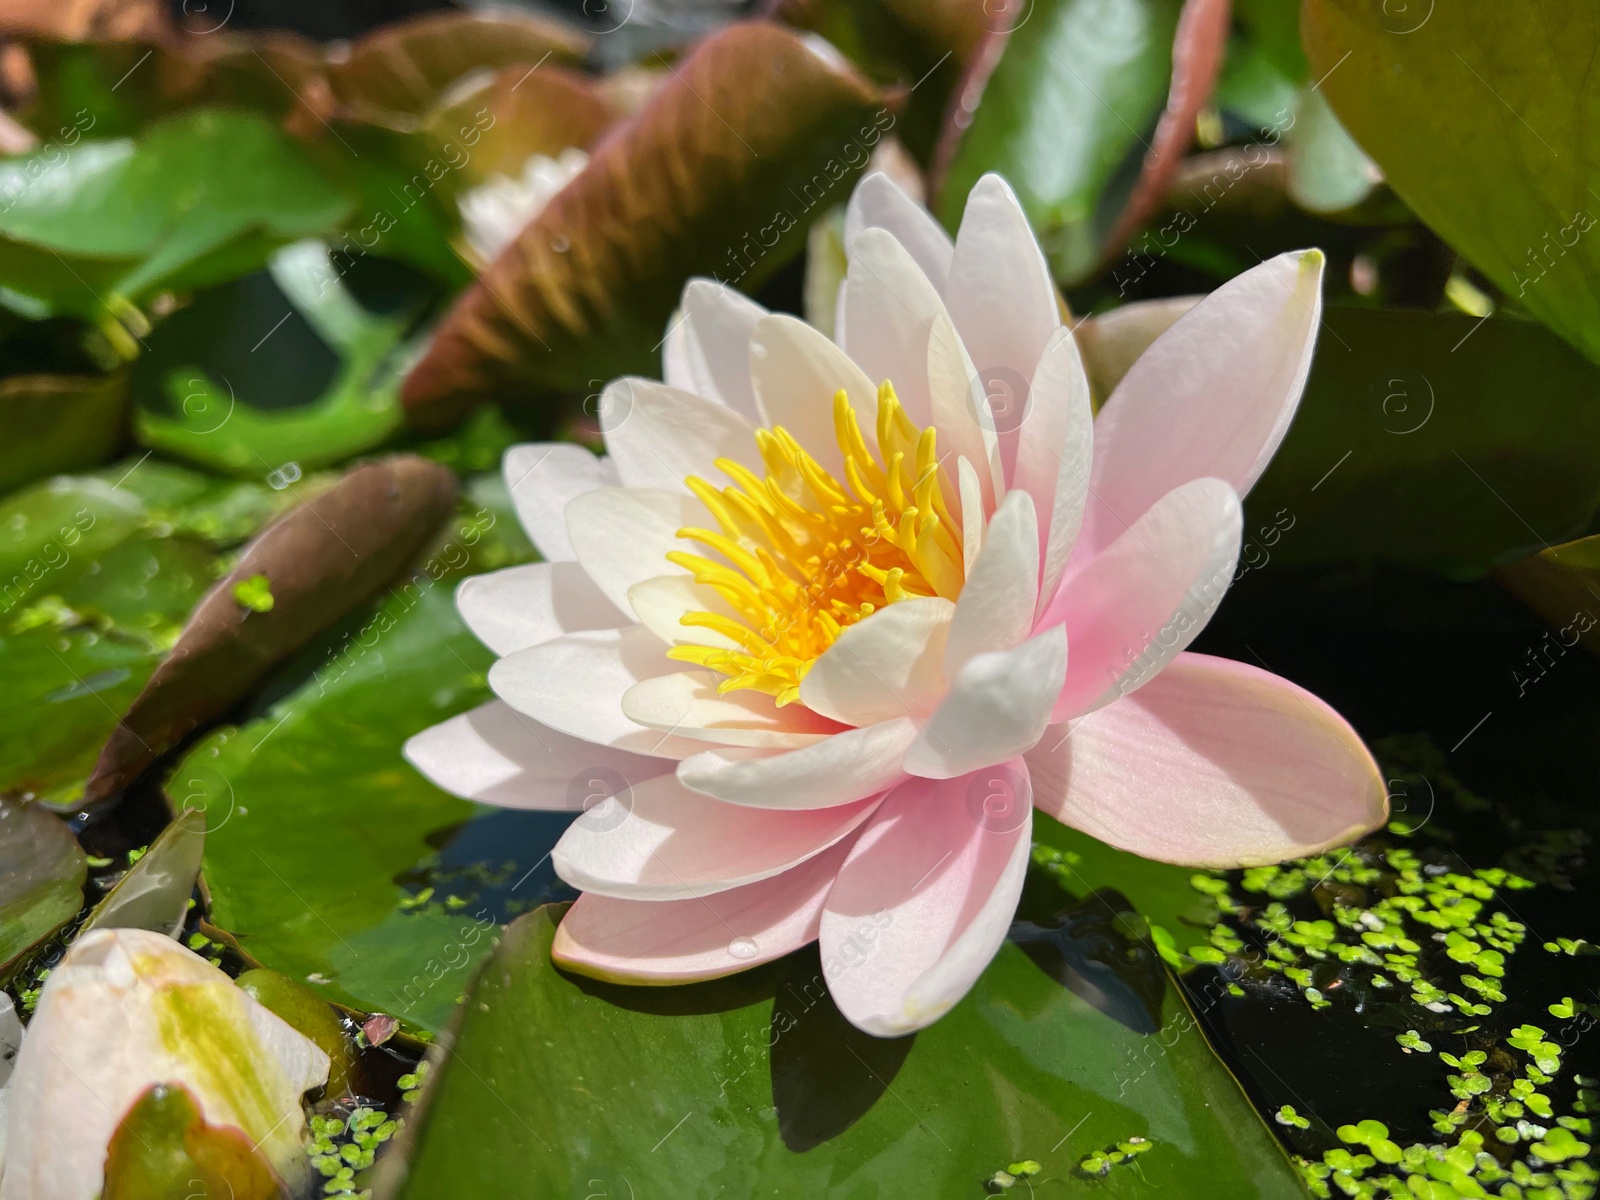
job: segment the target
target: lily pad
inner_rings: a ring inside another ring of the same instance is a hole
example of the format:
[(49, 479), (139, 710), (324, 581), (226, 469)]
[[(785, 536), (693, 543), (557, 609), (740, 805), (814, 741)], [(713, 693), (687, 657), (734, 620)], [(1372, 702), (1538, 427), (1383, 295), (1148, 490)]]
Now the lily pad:
[(1287, 439), (1249, 498), (1242, 565), (1381, 560), (1423, 566), (1457, 575), (1480, 574), (1494, 563), (1578, 534), (1600, 503), (1600, 464), (1591, 448), (1600, 442), (1600, 371), (1537, 324), (1514, 318), (1335, 308), (1326, 311), (1310, 382)]
[(1600, 239), (1588, 232), (1600, 217), (1600, 172), (1592, 155), (1592, 115), (1600, 96), (1600, 80), (1590, 68), (1600, 47), (1600, 21), (1594, 12), (1556, 0), (1531, 0), (1509, 21), (1504, 6), (1485, 0), (1437, 4), (1379, 5), (1363, 0), (1309, 0), (1304, 9), (1304, 37), (1312, 71), (1340, 120), (1414, 211), (1501, 288), (1593, 359), (1600, 361)]
[(290, 1193), (248, 1136), (235, 1127), (207, 1123), (196, 1098), (180, 1083), (154, 1085), (143, 1093), (120, 1121), (106, 1151), (104, 1200), (286, 1200)]
[(120, 371), (100, 376), (18, 375), (0, 380), (0, 493), (48, 476), (95, 467), (110, 458), (124, 437), (127, 402), (127, 377)]
[(447, 583), (428, 567), (374, 610), (365, 610), (331, 641), (331, 658), (300, 687), (245, 726), (212, 734), (185, 756), (166, 785), (173, 802), (206, 808), (209, 824), (204, 870), (213, 924), (231, 932), (244, 952), (263, 965), (309, 985), (324, 998), (364, 1012), (383, 1011), (427, 1032), (442, 1027), (509, 908), (549, 895), (548, 851), (570, 818), (566, 814), (508, 813), (453, 798), (424, 781), (399, 755), (406, 737), (489, 698), (485, 675), (493, 658), (459, 622)]
[(82, 904), (82, 890), (87, 874), (87, 860), (74, 835), (60, 819), (36, 806), (0, 799), (0, 975), (4, 975), (26, 951), (75, 918)]
[[(1132, 943), (1108, 932), (1115, 898), (1098, 895), (1088, 905), (1106, 915), (1093, 936), (1073, 942), (1072, 913), (1020, 923), (971, 993), (938, 1023), (910, 1038), (879, 1040), (850, 1028), (829, 1000), (814, 949), (715, 983), (665, 989), (631, 988), (565, 977), (548, 960), (560, 908), (548, 907), (515, 921), (482, 971), (432, 1072), (420, 1108), (380, 1171), (377, 1194), (408, 1200), (469, 1191), (506, 1197), (643, 1193), (652, 1187), (693, 1194), (970, 1197), (1007, 1164), (1039, 1163), (1030, 1183), (1061, 1195), (1130, 1197), (1168, 1188), (1182, 1197), (1301, 1197), (1297, 1175), (1206, 1041), (1147, 943)], [(1133, 1167), (1084, 1169), (1087, 1156), (1130, 1141), (1147, 1147)], [(1112, 979), (1141, 975), (1154, 986), (1108, 984), (1120, 997), (1110, 998), (1070, 964), (1075, 961)], [(1058, 905), (1071, 899), (1045, 880)]]

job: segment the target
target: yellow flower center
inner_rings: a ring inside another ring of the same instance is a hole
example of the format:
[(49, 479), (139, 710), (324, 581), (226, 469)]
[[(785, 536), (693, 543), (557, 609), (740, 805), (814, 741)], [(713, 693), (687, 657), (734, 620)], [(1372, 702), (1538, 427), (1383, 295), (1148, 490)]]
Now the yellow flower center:
[(947, 503), (933, 427), (920, 431), (903, 410), (887, 381), (878, 394), (877, 456), (866, 445), (853, 409), (843, 389), (834, 396), (834, 431), (843, 456), (844, 482), (827, 472), (782, 426), (755, 433), (766, 478), (726, 458), (715, 463), (735, 484), (720, 490), (694, 476), (685, 482), (713, 515), (721, 531), (685, 527), (677, 533), (719, 555), (725, 562), (679, 550), (666, 556), (725, 599), (732, 613), (695, 612), (681, 617), (681, 624), (715, 630), (739, 648), (679, 644), (668, 655), (725, 674), (719, 692), (745, 688), (771, 694), (781, 706), (797, 699), (802, 679), (816, 659), (849, 627), (886, 605), (911, 597), (939, 596), (955, 600), (965, 579), (960, 527)]

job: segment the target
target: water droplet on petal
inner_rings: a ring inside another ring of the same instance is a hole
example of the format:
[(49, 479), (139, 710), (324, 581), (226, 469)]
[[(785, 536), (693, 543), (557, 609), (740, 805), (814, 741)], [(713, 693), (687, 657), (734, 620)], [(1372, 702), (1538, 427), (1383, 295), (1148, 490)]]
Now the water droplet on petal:
[(730, 942), (728, 948), (729, 955), (738, 959), (751, 959), (758, 953), (759, 947), (753, 939), (741, 936)]

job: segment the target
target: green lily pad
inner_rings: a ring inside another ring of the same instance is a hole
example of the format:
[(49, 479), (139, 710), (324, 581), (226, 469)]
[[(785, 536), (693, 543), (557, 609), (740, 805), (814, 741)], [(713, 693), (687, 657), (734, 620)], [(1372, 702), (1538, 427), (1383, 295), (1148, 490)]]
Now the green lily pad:
[(1600, 371), (1536, 323), (1500, 316), (1480, 322), (1464, 315), (1334, 308), (1326, 310), (1310, 381), (1290, 433), (1248, 501), (1242, 565), (1247, 570), (1275, 564), (1384, 560), (1433, 568), (1455, 575), (1477, 575), (1496, 562), (1578, 534), (1600, 503), (1600, 461), (1592, 451), (1600, 441)]
[(82, 904), (82, 891), (87, 873), (87, 860), (75, 837), (60, 819), (36, 806), (0, 799), (0, 975), (4, 974), (29, 949), (75, 918)]
[(1132, 156), (1138, 155), (1167, 98), (1180, 0), (1036, 0), (1010, 37), (1000, 61), (986, 85), (940, 189), (938, 215), (950, 229), (958, 224), (970, 189), (985, 172), (998, 171), (1012, 184), (1059, 278), (1070, 283), (1088, 275), (1100, 260), (1103, 243), (1120, 213), (1122, 195), (1109, 197), (1110, 183)]
[(569, 818), (562, 814), (510, 813), (452, 798), (422, 779), (399, 755), (406, 737), (490, 697), (485, 676), (492, 657), (463, 626), (454, 609), (450, 577), (426, 568), (376, 608), (364, 610), (330, 639), (323, 667), (297, 689), (247, 725), (214, 733), (194, 748), (175, 769), (166, 787), (174, 802), (207, 809), (209, 826), (203, 874), (212, 900), (211, 920), (259, 963), (309, 985), (322, 997), (355, 1009), (390, 1013), (425, 1031), (441, 1029), (505, 913), (549, 894), (548, 850)]
[(0, 492), (8, 491), (46, 476), (96, 467), (110, 457), (124, 437), (127, 402), (127, 376), (121, 371), (99, 376), (79, 376), (35, 374), (12, 376), (0, 381)]
[(1600, 217), (1600, 171), (1591, 152), (1593, 115), (1600, 98), (1600, 80), (1590, 68), (1600, 47), (1600, 23), (1594, 12), (1557, 0), (1534, 0), (1518, 8), (1515, 21), (1494, 0), (1461, 0), (1448, 4), (1381, 5), (1362, 0), (1309, 0), (1304, 9), (1304, 36), (1312, 71), (1339, 118), (1416, 213), (1507, 293), (1593, 359), (1600, 361), (1600, 239), (1588, 232)]
[[(256, 479), (333, 465), (381, 445), (401, 426), (399, 344), (409, 321), (405, 314), (380, 318), (366, 311), (349, 295), (321, 242), (310, 240), (283, 249), (270, 262), (271, 287), (242, 280), (199, 298), (192, 308), (151, 335), (152, 362), (137, 369), (134, 379), (163, 393), (166, 412), (142, 398), (133, 418), (136, 436), (144, 446), (229, 474)], [(282, 393), (313, 389), (302, 404), (287, 406)], [(275, 338), (272, 355), (254, 353)], [(291, 330), (280, 329), (295, 314), (301, 318)]]
[[(1169, 1192), (1186, 1197), (1301, 1197), (1297, 1175), (1203, 1036), (1146, 944), (1134, 953), (1153, 974), (1156, 1008), (1139, 1031), (1082, 996), (1094, 994), (1049, 946), (1007, 943), (969, 995), (935, 1025), (910, 1038), (879, 1040), (848, 1027), (828, 997), (814, 949), (722, 981), (686, 987), (631, 988), (566, 977), (548, 959), (560, 908), (546, 907), (511, 924), (462, 1007), (447, 1049), (436, 1057), (420, 1107), (379, 1169), (378, 1194), (410, 1200), (467, 1192), (499, 1196), (675, 1194), (973, 1197), (1006, 1164), (1039, 1164), (1029, 1183), (1046, 1195), (1129, 1197)], [(1078, 1165), (1086, 1154), (1126, 1143), (1139, 1148), (1138, 1163), (1094, 1178)]]
[(0, 162), (0, 193), (9, 199), (0, 220), (0, 283), (33, 307), (24, 314), (66, 313), (93, 318), (103, 316), (116, 297), (135, 302), (159, 290), (192, 288), (240, 275), (260, 264), (277, 245), (332, 229), (350, 210), (352, 199), (328, 181), (305, 152), (267, 118), (249, 112), (199, 109), (157, 122), (135, 139), (81, 140), (66, 148), (54, 143), (26, 156)]

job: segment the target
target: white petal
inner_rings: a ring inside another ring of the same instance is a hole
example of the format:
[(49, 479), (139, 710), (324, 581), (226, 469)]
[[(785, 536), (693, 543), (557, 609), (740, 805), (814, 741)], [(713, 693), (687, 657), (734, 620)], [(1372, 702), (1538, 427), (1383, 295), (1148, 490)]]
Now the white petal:
[(954, 248), (950, 237), (926, 209), (909, 196), (884, 172), (874, 172), (863, 179), (853, 193), (846, 210), (843, 242), (848, 247), (862, 231), (873, 226), (887, 230), (902, 244), (929, 280), (942, 291), (950, 269)]
[(953, 681), (948, 694), (926, 723), (904, 759), (907, 773), (934, 779), (951, 778), (1003, 762), (1031, 748), (1043, 734), (1065, 678), (1067, 663), (1066, 631), (1057, 626), (1010, 649), (982, 654), (970, 659)]
[(927, 373), (933, 423), (941, 440), (941, 457), (947, 450), (970, 461), (977, 467), (985, 511), (992, 511), (1005, 492), (1004, 474), (993, 419), (983, 385), (949, 318), (941, 314), (935, 316), (929, 334)]
[(879, 794), (905, 777), (900, 762), (918, 732), (914, 720), (903, 717), (862, 728), (844, 731), (800, 749), (778, 754), (758, 755), (747, 752), (712, 750), (682, 760), (678, 770), (678, 780), (693, 790), (733, 803), (764, 808), (797, 809), (828, 807)]
[(983, 549), (976, 563), (971, 565), (950, 626), (945, 655), (945, 676), (954, 677), (965, 663), (977, 654), (1011, 648), (1026, 638), (1032, 629), (1038, 595), (1039, 567), (1039, 540), (1032, 498), (1021, 490), (1007, 496), (987, 527)]
[[(757, 395), (771, 427), (784, 427), (826, 470), (840, 476), (843, 462), (836, 435), (833, 414), (834, 394), (845, 389), (868, 443), (875, 446), (876, 386), (846, 354), (816, 329), (789, 315), (770, 315), (759, 321), (751, 337), (749, 367)], [(757, 475), (764, 473), (764, 467), (755, 467)]]
[(598, 488), (618, 486), (614, 466), (579, 446), (566, 443), (534, 443), (510, 447), (503, 458), (503, 472), (520, 521), (541, 555), (549, 561), (570, 561), (575, 557), (569, 538), (564, 514), (567, 503), (575, 497)]
[(1229, 868), (1273, 863), (1320, 852), (1355, 839), (1388, 819), (1384, 777), (1354, 730), (1323, 701), (1296, 685), (1247, 664), (1186, 653), (1137, 693), (1067, 726), (1054, 726), (1027, 757), (1038, 808), (1106, 842), (1148, 858), (1191, 865)]
[(654, 381), (629, 377), (618, 380), (606, 387), (601, 408), (601, 422), (609, 454), (624, 487), (687, 490), (683, 481), (690, 476), (722, 478), (714, 462), (726, 457), (758, 472), (764, 469), (755, 443), (755, 427), (748, 418), (717, 402)]
[(884, 229), (867, 228), (848, 246), (849, 266), (847, 275), (844, 348), (874, 383), (890, 380), (908, 416), (920, 427), (926, 427), (932, 419), (927, 373), (927, 345), (934, 317), (946, 311), (937, 290), (898, 241)]
[[(1055, 291), (1045, 259), (1033, 235), (1027, 219), (1011, 188), (998, 175), (987, 174), (971, 190), (957, 238), (948, 282), (943, 290), (952, 319), (979, 374), (990, 386), (1025, 391), (1046, 345), (1060, 324)], [(1022, 412), (996, 416), (1002, 458), (1008, 473), (1016, 460)]]
[(679, 570), (665, 558), (670, 551), (695, 549), (691, 544), (677, 539), (678, 530), (687, 527), (711, 527), (711, 516), (699, 501), (685, 492), (650, 489), (607, 488), (578, 496), (568, 507), (566, 515), (571, 545), (576, 557), (593, 580), (617, 608), (630, 612), (628, 593), (633, 584)]
[(765, 424), (752, 389), (749, 374), (749, 340), (755, 325), (767, 311), (733, 289), (710, 280), (696, 278), (687, 283), (682, 300), (687, 362), (694, 385), (692, 390), (706, 398), (719, 402), (757, 424)]
[(1000, 818), (986, 805), (992, 782), (987, 776), (941, 781), (910, 780), (888, 796), (857, 838), (826, 902), (819, 932), (824, 975), (834, 1002), (855, 1027), (881, 1037), (901, 1036), (925, 1027), (941, 1017), (968, 992), (1006, 939), (1021, 892), (1030, 853), (1031, 819), (1025, 765), (1017, 759), (1003, 770), (1013, 794)]
[(688, 574), (659, 575), (635, 584), (628, 591), (629, 603), (638, 620), (669, 645), (685, 644), (704, 645), (727, 649), (743, 649), (735, 641), (724, 634), (701, 626), (682, 624), (682, 618), (690, 613), (705, 612), (735, 618), (739, 617), (722, 595), (706, 585), (697, 584)]
[(568, 633), (597, 629), (619, 628), (633, 621), (609, 601), (578, 563), (565, 561), (528, 564), (468, 577), (457, 588), (455, 600), (463, 619), (477, 638), (501, 657)]
[(641, 625), (620, 630), (586, 632), (558, 638), (500, 659), (490, 669), (488, 682), (497, 695), (516, 710), (549, 727), (591, 743), (642, 754), (676, 758), (704, 749), (704, 745), (639, 725), (623, 714), (622, 696), (640, 680), (678, 672), (683, 665), (666, 657), (666, 646)]
[(608, 781), (634, 785), (672, 770), (672, 761), (612, 749), (557, 732), (496, 699), (409, 738), (402, 751), (409, 762), (438, 787), (461, 797), (509, 808), (559, 811), (580, 810), (605, 797), (595, 795)]
[(625, 899), (666, 900), (709, 895), (778, 875), (838, 842), (868, 817), (879, 802), (875, 799), (830, 808), (796, 811), (767, 810), (728, 804), (689, 790), (670, 775), (648, 781), (594, 807), (571, 825), (552, 852), (552, 861), (561, 879), (580, 889)]
[(551, 948), (551, 958), (564, 969), (613, 982), (649, 984), (679, 983), (718, 978), (771, 961), (816, 940), (823, 903), (852, 842), (849, 837), (780, 875), (728, 891), (682, 900), (643, 901), (615, 899), (592, 892), (584, 893), (562, 918)]
[(1041, 517), (1043, 564), (1040, 587), (1040, 609), (1054, 593), (1068, 563), (1081, 523), (1086, 499), (1093, 444), (1093, 415), (1088, 384), (1071, 329), (1061, 328), (1050, 338), (1030, 384), (1028, 410), (1017, 452), (1013, 486), (1029, 492)]
[(863, 726), (906, 716), (921, 716), (930, 713), (944, 689), (943, 663), (947, 633), (956, 606), (941, 597), (907, 599), (889, 605), (843, 631), (838, 639), (814, 662), (801, 683), (800, 699), (808, 708), (848, 725)]
[(625, 692), (622, 701), (623, 712), (632, 720), (647, 727), (708, 742), (734, 746), (793, 749), (829, 739), (841, 727), (797, 704), (780, 708), (771, 696), (744, 688), (719, 695), (717, 686), (724, 677), (708, 671), (681, 671), (641, 681)]
[(963, 456), (958, 459), (958, 482), (961, 510), (964, 566), (968, 571), (980, 556), (985, 532), (987, 511), (984, 504), (980, 476), (970, 460)]
[(1064, 621), (1072, 648), (1072, 664), (1052, 719), (1061, 720), (1080, 715), (1140, 687), (1195, 638), (1210, 618), (1231, 583), (1240, 550), (1242, 515), (1237, 495), (1223, 480), (1195, 480), (1161, 498), (1120, 538), (1067, 579), (1042, 619), (1047, 624)]
[(1097, 418), (1088, 510), (1075, 559), (1109, 545), (1162, 495), (1198, 477), (1221, 478), (1244, 496), (1281, 443), (1296, 410), (1310, 367), (1320, 316), (1323, 254), (1315, 250), (1282, 254), (1234, 278), (1204, 299), (1159, 337), (1130, 369)]
[(688, 334), (688, 323), (681, 308), (674, 312), (669, 320), (662, 347), (663, 361), (662, 379), (669, 386), (690, 391), (698, 391), (698, 385), (690, 365)]

